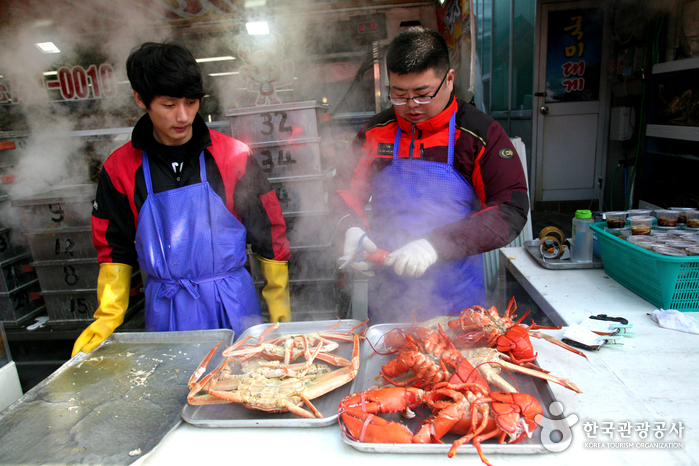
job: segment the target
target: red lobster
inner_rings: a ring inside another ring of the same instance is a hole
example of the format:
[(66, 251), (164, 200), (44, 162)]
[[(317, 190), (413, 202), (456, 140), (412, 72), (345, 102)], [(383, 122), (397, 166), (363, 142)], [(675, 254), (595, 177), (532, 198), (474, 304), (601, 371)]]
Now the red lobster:
[[(490, 389), (486, 381), (473, 366), (455, 347), (451, 341), (441, 328), (436, 332), (426, 328), (418, 327), (413, 327), (410, 333), (387, 333), (388, 345), (400, 348), (398, 357), (381, 367), (381, 376), (388, 382), (395, 386), (406, 386), (410, 385), (421, 388), (428, 388), (440, 382), (448, 381), (452, 384), (470, 384), (473, 392), (488, 393)], [(413, 378), (398, 382), (395, 378), (412, 370), (416, 374)]]
[[(515, 392), (514, 388), (489, 367), (494, 364), (512, 370), (548, 380), (580, 393), (580, 389), (569, 380), (551, 375), (537, 365), (529, 363), (524, 364), (511, 353), (509, 357), (497, 350), (503, 349), (503, 345), (492, 349), (493, 355), (480, 354), (474, 356), (480, 361), (477, 365), (479, 369), (475, 371), (473, 363), (469, 359), (474, 355), (467, 355), (457, 349), (453, 342), (442, 329), (441, 325), (437, 325), (437, 331), (424, 327), (411, 327), (406, 330), (394, 330), (384, 335), (386, 345), (398, 349), (399, 356), (382, 367), (381, 376), (391, 384), (401, 386), (410, 385), (426, 389), (432, 384), (447, 381), (453, 384), (471, 383), (475, 385), (471, 392), (484, 394), (489, 391), (488, 383), (495, 385), (503, 392)], [(411, 371), (415, 374), (412, 378), (397, 383), (396, 378)], [(524, 327), (512, 327), (525, 331)], [(507, 362), (514, 359), (518, 364)], [(531, 345), (527, 337), (530, 349)]]
[[(535, 416), (544, 412), (536, 399), (529, 395), (519, 393), (513, 394), (491, 393), (472, 402), (462, 393), (463, 386), (443, 382), (435, 385), (433, 389), (428, 391), (413, 387), (397, 387), (368, 390), (346, 396), (340, 403), (339, 414), (348, 436), (357, 441), (372, 443), (438, 443), (446, 433), (456, 433), (461, 436), (452, 443), (448, 456), (453, 457), (460, 445), (471, 442), (477, 450), (483, 463), (490, 465), (482, 451), (481, 442), (489, 438), (498, 437), (500, 443), (504, 443), (507, 436), (511, 440), (507, 443), (516, 443), (532, 433), (537, 427)], [(432, 415), (420, 424), (415, 433), (403, 424), (387, 420), (377, 415), (413, 409), (424, 405), (432, 410)], [(479, 415), (479, 407), (486, 403), (493, 408), (485, 411), (490, 414)]]
[(512, 316), (517, 307), (514, 296), (510, 300), (504, 316), (500, 317), (498, 311), (494, 306), (488, 309), (478, 306), (474, 306), (463, 311), (457, 319), (448, 322), (449, 328), (458, 335), (454, 338), (456, 347), (469, 348), (480, 346), (495, 347), (499, 351), (508, 355), (512, 362), (521, 365), (526, 365), (536, 360), (537, 355), (534, 351), (529, 337), (532, 336), (546, 340), (586, 358), (585, 354), (553, 337), (533, 330), (542, 329), (557, 329), (561, 327), (550, 327), (540, 326), (533, 323), (528, 327), (521, 324), (522, 320), (529, 314), (529, 310), (516, 321), (512, 321)]

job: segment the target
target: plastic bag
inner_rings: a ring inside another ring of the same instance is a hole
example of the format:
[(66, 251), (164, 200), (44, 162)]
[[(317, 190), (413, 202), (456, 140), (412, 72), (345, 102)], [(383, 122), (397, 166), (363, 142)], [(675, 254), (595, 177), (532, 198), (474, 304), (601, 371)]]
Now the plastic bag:
[(658, 323), (661, 327), (695, 334), (699, 334), (699, 323), (693, 318), (676, 310), (670, 310), (656, 309), (651, 315), (652, 320)]

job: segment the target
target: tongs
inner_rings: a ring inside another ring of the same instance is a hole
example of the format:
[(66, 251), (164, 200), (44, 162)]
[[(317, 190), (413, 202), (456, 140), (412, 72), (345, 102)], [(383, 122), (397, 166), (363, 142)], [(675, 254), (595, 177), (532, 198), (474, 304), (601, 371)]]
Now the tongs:
[(353, 254), (342, 256), (338, 260), (343, 262), (337, 269), (342, 269), (354, 262), (370, 261), (380, 265), (383, 265), (386, 258), (391, 252), (382, 249), (378, 249), (372, 253), (367, 253), (367, 251), (363, 249), (362, 242), (367, 235), (363, 234), (359, 241), (357, 250)]

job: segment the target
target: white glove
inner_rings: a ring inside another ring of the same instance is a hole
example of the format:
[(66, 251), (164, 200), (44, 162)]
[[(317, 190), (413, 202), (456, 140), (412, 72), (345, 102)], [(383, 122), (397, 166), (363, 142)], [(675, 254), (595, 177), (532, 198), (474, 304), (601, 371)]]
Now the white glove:
[[(359, 247), (360, 240), (362, 241), (361, 246), (364, 251), (368, 254), (375, 252), (377, 250), (377, 246), (366, 236), (364, 230), (358, 227), (351, 227), (346, 232), (343, 252), (345, 256), (349, 256), (355, 254)], [(369, 261), (353, 261), (350, 265), (352, 268), (368, 276), (374, 276), (374, 272), (370, 269), (373, 268), (373, 263)]]
[(389, 266), (394, 265), (394, 270), (397, 275), (402, 275), (404, 271), (408, 276), (419, 277), (424, 274), (425, 270), (437, 261), (437, 252), (429, 242), (425, 239), (420, 239), (409, 243), (388, 255), (383, 264)]

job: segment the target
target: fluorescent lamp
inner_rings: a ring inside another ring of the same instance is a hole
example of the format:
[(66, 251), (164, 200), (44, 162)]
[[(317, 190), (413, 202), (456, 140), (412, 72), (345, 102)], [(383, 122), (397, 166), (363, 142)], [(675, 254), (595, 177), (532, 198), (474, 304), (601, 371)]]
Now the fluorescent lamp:
[(222, 57), (218, 57), (200, 58), (196, 59), (196, 62), (201, 63), (209, 62), (224, 61), (231, 60), (235, 60), (235, 57), (231, 56), (220, 56)]
[(37, 43), (35, 44), (39, 49), (41, 51), (44, 53), (60, 53), (60, 51), (53, 42), (43, 42), (41, 43)]
[(209, 73), (208, 75), (212, 77), (223, 76), (232, 75), (236, 75), (240, 73), (238, 72), (219, 72), (217, 73)]
[(267, 22), (250, 22), (246, 23), (246, 27), (248, 34), (252, 35), (256, 35), (269, 34), (269, 28)]
[(44, 72), (43, 75), (46, 76), (51, 76), (56, 75), (59, 73), (56, 71), (53, 71), (49, 72)]

